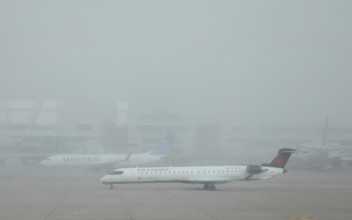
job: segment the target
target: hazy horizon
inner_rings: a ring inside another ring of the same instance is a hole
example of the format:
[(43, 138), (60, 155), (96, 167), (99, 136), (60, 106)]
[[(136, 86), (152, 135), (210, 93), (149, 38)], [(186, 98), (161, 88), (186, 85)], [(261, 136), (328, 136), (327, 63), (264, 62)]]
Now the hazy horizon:
[(319, 126), (324, 124), (325, 117), (329, 114), (331, 126), (352, 126), (352, 105), (350, 99), (352, 92), (351, 58), (352, 20), (351, 1), (140, 1), (0, 1), (0, 25), (3, 33), (0, 37), (0, 72), (0, 99), (83, 99), (89, 97), (96, 99), (111, 99), (129, 102), (130, 108), (145, 112), (161, 107), (172, 113), (185, 113), (248, 126), (274, 125)]

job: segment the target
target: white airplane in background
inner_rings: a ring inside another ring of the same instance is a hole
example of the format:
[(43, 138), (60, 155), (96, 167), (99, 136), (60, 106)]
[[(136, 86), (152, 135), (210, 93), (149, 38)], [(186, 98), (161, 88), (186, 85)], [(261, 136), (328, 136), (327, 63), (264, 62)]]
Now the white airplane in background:
[(205, 190), (215, 190), (216, 188), (214, 184), (218, 184), (236, 181), (261, 180), (270, 178), (287, 172), (284, 167), (291, 155), (295, 150), (288, 148), (282, 148), (271, 162), (267, 164), (257, 165), (218, 166), (207, 166), (173, 167), (124, 168), (115, 170), (112, 174), (106, 175), (99, 180), (104, 184), (109, 184), (111, 189), (113, 189), (113, 184), (130, 183), (152, 183), (165, 182), (163, 183), (175, 182), (195, 184), (203, 184)]
[(59, 155), (51, 156), (41, 161), (40, 165), (48, 167), (60, 168), (61, 167), (69, 167), (95, 169), (95, 170), (102, 169), (110, 170), (120, 166), (131, 165), (129, 166), (135, 165), (146, 164), (156, 162), (161, 160), (161, 159), (170, 155), (173, 142), (173, 136), (175, 136), (171, 133), (162, 139), (157, 147), (152, 151), (147, 152), (139, 154), (89, 154), (91, 155), (86, 154), (80, 155), (76, 154), (64, 155)]
[(325, 122), (321, 143), (306, 143), (296, 148), (297, 152), (293, 156), (292, 161), (292, 166), (307, 168), (314, 168), (327, 170), (336, 169), (340, 167), (344, 163), (352, 158), (352, 153), (349, 148), (336, 145), (335, 146), (328, 142), (327, 138), (328, 132), (328, 116)]

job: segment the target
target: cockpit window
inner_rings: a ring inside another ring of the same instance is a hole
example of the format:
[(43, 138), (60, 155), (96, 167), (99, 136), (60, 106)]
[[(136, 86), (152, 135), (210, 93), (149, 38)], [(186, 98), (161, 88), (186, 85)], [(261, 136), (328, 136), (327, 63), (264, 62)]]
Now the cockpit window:
[(123, 171), (115, 171), (111, 174), (115, 175), (119, 175), (123, 174)]

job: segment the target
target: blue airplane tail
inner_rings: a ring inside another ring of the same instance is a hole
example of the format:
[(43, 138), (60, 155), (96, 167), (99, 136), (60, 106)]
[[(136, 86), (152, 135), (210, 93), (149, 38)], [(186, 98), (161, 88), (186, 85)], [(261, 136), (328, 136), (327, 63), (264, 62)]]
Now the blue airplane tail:
[(154, 155), (167, 156), (171, 154), (171, 152), (173, 143), (174, 135), (173, 133), (170, 133), (164, 137), (160, 142), (158, 146), (150, 153)]

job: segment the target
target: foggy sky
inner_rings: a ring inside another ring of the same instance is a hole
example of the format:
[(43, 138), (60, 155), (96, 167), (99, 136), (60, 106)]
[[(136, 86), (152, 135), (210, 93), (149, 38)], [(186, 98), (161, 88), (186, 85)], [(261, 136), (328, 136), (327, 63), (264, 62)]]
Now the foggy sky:
[(97, 99), (109, 98), (129, 102), (131, 108), (147, 110), (157, 106), (165, 107), (174, 112), (190, 112), (196, 115), (230, 121), (235, 124), (246, 125), (323, 125), (325, 117), (328, 113), (331, 125), (352, 126), (352, 64), (351, 60), (352, 50), (352, 1), (344, 1), (167, 1), (24, 1), (0, 0), (0, 98), (22, 99), (27, 98), (59, 99), (93, 97)]

